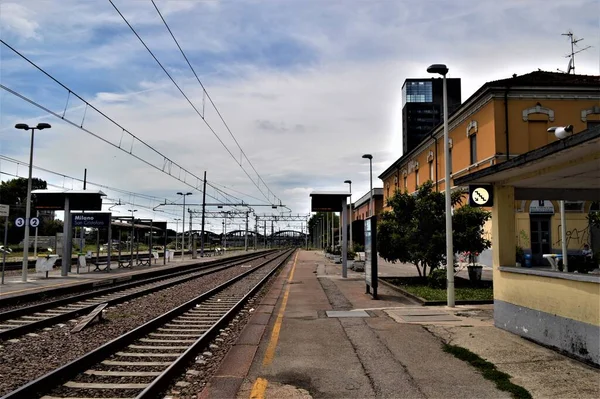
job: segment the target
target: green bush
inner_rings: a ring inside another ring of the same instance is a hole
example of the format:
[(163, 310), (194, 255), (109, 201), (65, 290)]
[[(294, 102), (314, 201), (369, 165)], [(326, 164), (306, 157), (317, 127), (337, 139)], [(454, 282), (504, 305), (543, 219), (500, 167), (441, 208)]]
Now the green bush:
[(364, 245), (356, 243), (353, 244), (354, 250), (356, 252), (364, 252), (365, 248), (364, 249)]
[(447, 276), (446, 275), (446, 269), (438, 269), (433, 270), (427, 277), (428, 286), (434, 288), (438, 288), (445, 289), (446, 287)]

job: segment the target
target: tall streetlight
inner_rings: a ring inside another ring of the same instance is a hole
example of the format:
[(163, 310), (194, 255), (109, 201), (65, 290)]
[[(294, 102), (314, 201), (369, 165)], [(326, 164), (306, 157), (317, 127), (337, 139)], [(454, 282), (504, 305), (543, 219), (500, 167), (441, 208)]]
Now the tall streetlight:
[(30, 127), (26, 124), (20, 123), (15, 125), (15, 129), (27, 130), (31, 130), (30, 158), (29, 163), (29, 169), (27, 191), (26, 213), (24, 231), (24, 246), (23, 253), (22, 276), (22, 282), (27, 282), (28, 262), (29, 238), (29, 233), (31, 210), (32, 173), (34, 138), (34, 133), (35, 129), (40, 130), (51, 128), (51, 125), (47, 123), (38, 123), (36, 127)]
[(131, 212), (132, 221), (131, 240), (130, 254), (131, 256), (131, 265), (133, 268), (133, 262), (134, 244), (134, 227), (135, 221), (134, 216), (134, 212), (137, 212), (137, 210), (133, 209), (129, 209), (128, 212)]
[(350, 202), (350, 216), (349, 220), (350, 230), (350, 247), (352, 250), (353, 246), (352, 225), (353, 219), (353, 205), (351, 197), (352, 192), (351, 188), (352, 182), (351, 180), (345, 180), (344, 183), (349, 184)]
[(178, 239), (177, 235), (178, 231), (178, 223), (181, 219), (179, 218), (175, 218), (174, 220), (176, 223), (176, 236), (175, 251), (177, 250), (178, 246)]
[(369, 217), (374, 215), (373, 202), (373, 196), (372, 177), (372, 158), (373, 158), (371, 154), (364, 154), (361, 158), (369, 159), (370, 165), (370, 203), (369, 205), (370, 209), (370, 213)]
[(185, 211), (186, 213), (185, 204), (185, 200), (186, 196), (191, 195), (193, 194), (191, 192), (183, 193), (181, 192), (177, 192), (177, 194), (183, 196), (183, 219), (182, 224), (183, 228), (182, 235), (182, 253), (181, 257), (182, 261), (184, 259), (185, 245)]
[(445, 208), (446, 230), (446, 258), (447, 280), (447, 304), (450, 308), (455, 306), (454, 286), (453, 239), (452, 223), (451, 204), (451, 193), (450, 170), (451, 164), (449, 148), (448, 107), (446, 77), (448, 70), (447, 66), (443, 64), (434, 64), (426, 68), (428, 72), (442, 75), (443, 79), (443, 106), (444, 128), (444, 147), (445, 169)]

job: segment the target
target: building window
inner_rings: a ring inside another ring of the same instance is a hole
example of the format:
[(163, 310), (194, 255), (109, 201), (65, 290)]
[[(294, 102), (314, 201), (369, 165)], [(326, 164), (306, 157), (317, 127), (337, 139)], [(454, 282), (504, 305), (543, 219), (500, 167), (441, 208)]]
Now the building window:
[(429, 164), (429, 180), (434, 181), (434, 170), (433, 161), (430, 161)]
[(450, 148), (449, 151), (449, 173), (451, 174), (453, 173), (452, 164), (453, 159), (452, 156), (452, 148)]
[(587, 123), (587, 129), (591, 129), (600, 126), (600, 121), (592, 121), (588, 120)]
[(404, 189), (407, 190), (407, 176), (404, 176)]
[(568, 212), (583, 212), (584, 210), (584, 201), (565, 201), (565, 211)]
[(419, 170), (417, 169), (415, 169), (415, 179), (416, 185), (415, 189), (418, 188), (419, 184), (419, 172), (418, 174)]
[(432, 81), (408, 81), (403, 88), (403, 103), (415, 103), (432, 102)]
[(477, 134), (473, 134), (469, 136), (470, 148), (470, 164), (472, 165), (476, 163), (477, 161)]

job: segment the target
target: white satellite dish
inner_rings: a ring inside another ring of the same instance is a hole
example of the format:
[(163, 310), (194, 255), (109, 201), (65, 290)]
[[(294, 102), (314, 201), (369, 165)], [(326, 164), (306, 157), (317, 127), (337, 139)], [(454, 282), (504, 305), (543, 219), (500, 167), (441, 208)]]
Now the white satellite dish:
[(551, 127), (546, 130), (549, 132), (553, 132), (558, 139), (564, 139), (570, 136), (573, 132), (573, 125), (566, 125), (568, 126), (560, 127)]

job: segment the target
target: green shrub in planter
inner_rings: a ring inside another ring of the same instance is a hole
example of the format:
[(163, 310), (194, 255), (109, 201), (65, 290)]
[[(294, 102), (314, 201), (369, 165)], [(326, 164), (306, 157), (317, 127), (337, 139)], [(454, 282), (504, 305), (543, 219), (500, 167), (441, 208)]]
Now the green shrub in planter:
[(437, 268), (430, 273), (427, 277), (428, 286), (435, 288), (445, 289), (446, 287), (447, 276), (446, 275), (446, 270), (444, 269)]

